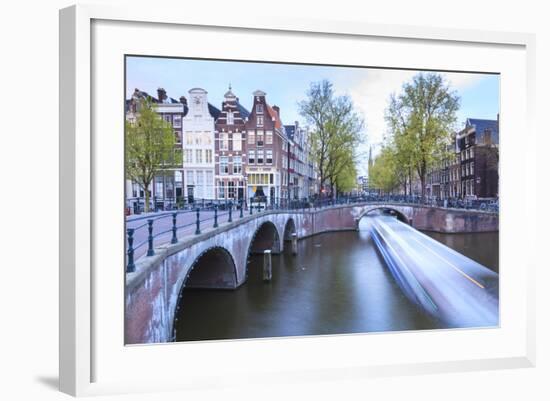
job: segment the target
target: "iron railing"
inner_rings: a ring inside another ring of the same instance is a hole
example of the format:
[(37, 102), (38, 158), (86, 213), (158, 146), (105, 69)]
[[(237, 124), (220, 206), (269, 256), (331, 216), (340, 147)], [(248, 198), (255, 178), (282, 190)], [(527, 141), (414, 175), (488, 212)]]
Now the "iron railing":
[[(178, 234), (199, 235), (205, 227), (217, 228), (222, 223), (230, 223), (235, 220), (266, 211), (291, 210), (316, 210), (329, 207), (354, 203), (370, 203), (374, 204), (387, 203), (414, 206), (442, 207), (482, 211), (498, 213), (498, 202), (482, 201), (468, 201), (451, 199), (443, 200), (423, 200), (419, 197), (413, 196), (389, 195), (369, 195), (367, 196), (350, 196), (335, 198), (310, 198), (298, 199), (258, 197), (249, 199), (248, 204), (243, 200), (236, 202), (224, 200), (206, 199), (196, 200), (191, 207), (143, 215), (128, 216), (126, 225), (133, 225), (127, 228), (127, 272), (134, 272), (136, 255), (141, 251), (147, 256), (155, 256), (155, 241), (159, 242), (164, 237), (164, 243), (176, 244), (178, 240)], [(136, 236), (140, 236), (140, 242), (135, 245)]]

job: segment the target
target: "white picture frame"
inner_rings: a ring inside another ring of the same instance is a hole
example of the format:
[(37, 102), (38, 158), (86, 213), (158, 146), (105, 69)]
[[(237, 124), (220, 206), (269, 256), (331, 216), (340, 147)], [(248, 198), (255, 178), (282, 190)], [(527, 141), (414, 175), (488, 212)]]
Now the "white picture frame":
[[(74, 396), (174, 389), (198, 389), (236, 383), (229, 364), (213, 367), (198, 363), (198, 355), (217, 353), (227, 358), (239, 356), (243, 360), (237, 370), (258, 382), (273, 380), (283, 383), (295, 380), (323, 380), (327, 378), (363, 377), (535, 366), (535, 309), (534, 256), (527, 256), (517, 277), (513, 277), (517, 288), (510, 287), (513, 303), (508, 300), (504, 291), (501, 301), (505, 312), (510, 312), (510, 322), (495, 330), (448, 331), (418, 334), (410, 333), (389, 337), (385, 334), (317, 337), (294, 339), (233, 341), (174, 348), (171, 344), (125, 348), (121, 341), (118, 356), (108, 355), (104, 339), (110, 329), (95, 295), (99, 287), (103, 297), (110, 297), (105, 276), (94, 271), (102, 257), (97, 251), (97, 230), (109, 216), (95, 196), (103, 190), (97, 157), (122, 169), (122, 159), (117, 160), (118, 148), (108, 152), (104, 142), (97, 142), (93, 134), (101, 114), (93, 100), (93, 79), (101, 80), (102, 62), (109, 58), (93, 57), (103, 50), (93, 38), (95, 27), (101, 25), (116, 32), (132, 29), (134, 34), (154, 26), (160, 29), (203, 29), (208, 32), (230, 32), (248, 37), (278, 35), (328, 41), (382, 40), (388, 43), (433, 44), (444, 51), (445, 47), (480, 49), (490, 48), (508, 61), (509, 75), (503, 75), (503, 99), (516, 86), (518, 95), (513, 104), (504, 99), (501, 113), (503, 158), (502, 177), (502, 232), (518, 226), (518, 221), (535, 221), (535, 210), (530, 208), (524, 191), (513, 192), (507, 182), (518, 182), (535, 189), (534, 178), (527, 173), (535, 169), (535, 150), (528, 147), (514, 149), (517, 164), (513, 170), (507, 160), (507, 132), (518, 129), (525, 131), (525, 140), (534, 143), (534, 35), (515, 33), (441, 29), (421, 27), (378, 25), (339, 21), (284, 19), (251, 19), (244, 15), (227, 18), (226, 14), (195, 15), (171, 9), (133, 7), (122, 8), (94, 5), (78, 5), (61, 10), (60, 15), (60, 390)], [(406, 355), (405, 342), (437, 343), (443, 336), (451, 336), (461, 345), (480, 339), (495, 344), (487, 353), (475, 348), (462, 357), (443, 355), (422, 360), (413, 354)], [(169, 365), (173, 354), (183, 353), (198, 364), (181, 375), (155, 377), (145, 380), (123, 369), (143, 359), (144, 370), (163, 360)], [(391, 357), (382, 353), (367, 361), (360, 353), (341, 355), (344, 347), (364, 348), (369, 343), (383, 344), (386, 338), (399, 349), (403, 348), (403, 357)], [(291, 368), (292, 361), (276, 358), (286, 352), (303, 353), (311, 358), (311, 363), (297, 363)], [(526, 239), (517, 239), (527, 250), (534, 246)], [(106, 364), (111, 364), (118, 374), (104, 373)], [(122, 105), (123, 90), (117, 87), (120, 98), (113, 103)], [(321, 361), (314, 358), (322, 348), (326, 353)], [(170, 44), (164, 44), (159, 51), (170, 52)], [(259, 362), (252, 368), (246, 363), (251, 361)], [(121, 69), (114, 72), (120, 80)], [(516, 107), (516, 113), (506, 112)], [(400, 65), (411, 68), (419, 65)]]

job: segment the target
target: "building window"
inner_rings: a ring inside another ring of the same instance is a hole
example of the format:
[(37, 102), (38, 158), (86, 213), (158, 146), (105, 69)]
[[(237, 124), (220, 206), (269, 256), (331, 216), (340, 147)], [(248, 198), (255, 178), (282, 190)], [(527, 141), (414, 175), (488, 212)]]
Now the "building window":
[(221, 133), (220, 136), (220, 150), (228, 150), (228, 133)]
[(257, 104), (256, 107), (256, 112), (261, 114), (262, 112), (263, 114), (263, 104)]
[(232, 136), (232, 146), (234, 151), (241, 151), (242, 149), (242, 135), (239, 133), (234, 133)]
[(173, 118), (173, 127), (176, 128), (181, 128), (181, 122), (182, 124), (181, 115), (174, 115)]
[(204, 176), (204, 175), (203, 171), (197, 171), (196, 174), (196, 182), (197, 186), (203, 186), (204, 182), (203, 180)]
[(267, 165), (271, 165), (273, 162), (273, 151), (269, 149), (270, 150), (266, 150), (266, 163)]
[(230, 199), (234, 199), (235, 197), (235, 190), (234, 183), (235, 182), (231, 181), (229, 182), (228, 183), (228, 198)]
[(196, 150), (196, 158), (195, 162), (198, 163), (202, 163), (202, 150)]
[(201, 139), (199, 134), (198, 134), (196, 135), (195, 136), (195, 145), (200, 145), (201, 143)]
[(264, 151), (262, 150), (258, 150), (257, 153), (257, 164), (263, 164), (264, 162)]
[(248, 131), (248, 144), (250, 145), (254, 145), (255, 141), (255, 135), (254, 131)]
[(226, 123), (229, 125), (233, 125), (234, 123), (234, 116), (233, 112), (227, 112), (227, 118)]
[(241, 174), (242, 172), (242, 157), (240, 156), (234, 156), (233, 159), (233, 174)]
[(187, 171), (187, 185), (194, 185), (194, 171)]
[(262, 116), (257, 116), (257, 125), (259, 126), (263, 126), (264, 121), (264, 117)]
[(207, 170), (206, 173), (206, 185), (213, 185), (213, 171), (209, 170)]
[(225, 198), (225, 194), (224, 181), (220, 181), (219, 184), (219, 197), (221, 198)]
[(248, 164), (255, 164), (255, 151), (253, 150), (249, 150), (248, 155)]
[(208, 163), (212, 163), (212, 150), (210, 149), (206, 149), (205, 152), (205, 162)]
[(264, 145), (263, 138), (263, 133), (260, 131), (258, 131), (257, 134), (257, 146), (262, 147)]
[(182, 139), (181, 132), (177, 131), (174, 131), (175, 139), (176, 144), (180, 144), (182, 143)]
[(226, 156), (221, 156), (220, 159), (220, 174), (227, 174), (229, 173), (228, 164), (228, 157)]
[(266, 135), (265, 142), (269, 145), (273, 143), (273, 135), (272, 131), (266, 131)]
[(190, 149), (185, 149), (184, 156), (184, 162), (187, 163), (191, 163), (193, 162), (192, 157), (192, 150)]
[(171, 116), (167, 114), (165, 114), (164, 116), (163, 114), (163, 118), (166, 122), (170, 123), (171, 121)]
[(155, 196), (159, 198), (163, 198), (163, 177), (158, 176), (156, 177), (155, 178)]

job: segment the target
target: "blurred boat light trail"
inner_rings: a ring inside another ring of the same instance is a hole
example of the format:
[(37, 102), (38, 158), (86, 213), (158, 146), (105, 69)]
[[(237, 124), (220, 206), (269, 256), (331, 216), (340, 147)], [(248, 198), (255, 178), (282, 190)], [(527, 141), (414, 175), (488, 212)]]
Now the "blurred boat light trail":
[(371, 235), (388, 268), (399, 286), (409, 299), (449, 327), (482, 327), (499, 326), (499, 292), (498, 287), (499, 275), (488, 268), (453, 250), (391, 216), (385, 215), (369, 217)]

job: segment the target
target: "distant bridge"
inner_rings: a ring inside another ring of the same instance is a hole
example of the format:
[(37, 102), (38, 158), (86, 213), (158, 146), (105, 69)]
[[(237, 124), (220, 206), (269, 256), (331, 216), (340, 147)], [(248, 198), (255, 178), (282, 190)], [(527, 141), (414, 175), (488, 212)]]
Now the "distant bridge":
[[(274, 254), (281, 253), (294, 232), (300, 239), (324, 232), (357, 230), (361, 218), (375, 210), (386, 210), (416, 228), (444, 232), (473, 232), (498, 230), (498, 214), (478, 211), (451, 209), (396, 203), (367, 202), (342, 204), (320, 208), (289, 210), (265, 210), (242, 213), (234, 212), (230, 219), (228, 213), (208, 219), (209, 227), (204, 222), (183, 224), (183, 228), (190, 228), (177, 238), (176, 214), (173, 218), (173, 231), (166, 227), (159, 237), (166, 239), (163, 244), (155, 245), (150, 234), (148, 244), (150, 256), (140, 256), (126, 275), (126, 315), (125, 338), (127, 344), (165, 342), (175, 340), (174, 319), (179, 308), (182, 291), (187, 288), (235, 289), (246, 282), (248, 259), (251, 254), (260, 253), (268, 249)], [(134, 228), (130, 229), (135, 236)]]

